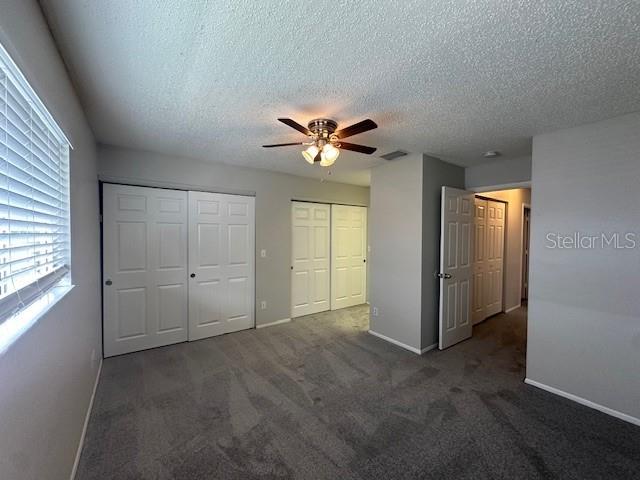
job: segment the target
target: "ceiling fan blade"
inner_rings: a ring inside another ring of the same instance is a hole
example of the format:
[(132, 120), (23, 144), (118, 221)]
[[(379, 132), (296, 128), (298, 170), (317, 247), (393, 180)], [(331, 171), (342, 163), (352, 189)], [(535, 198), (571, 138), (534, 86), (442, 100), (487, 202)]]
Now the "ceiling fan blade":
[(263, 145), (264, 148), (280, 147), (284, 146), (303, 145), (303, 143), (301, 142), (296, 142), (292, 143), (285, 143), (277, 144)]
[(336, 131), (335, 134), (339, 139), (345, 138), (368, 131), (377, 128), (377, 124), (371, 119), (367, 119), (350, 126), (340, 130)]
[(320, 162), (321, 160), (321, 151), (319, 151), (314, 159), (314, 163)]
[(341, 149), (349, 150), (361, 153), (367, 154), (371, 154), (375, 152), (377, 148), (355, 144), (343, 142), (339, 142), (340, 148)]
[(293, 128), (306, 135), (311, 135), (312, 133), (310, 130), (294, 121), (294, 120), (287, 118), (278, 118), (278, 122), (279, 121)]

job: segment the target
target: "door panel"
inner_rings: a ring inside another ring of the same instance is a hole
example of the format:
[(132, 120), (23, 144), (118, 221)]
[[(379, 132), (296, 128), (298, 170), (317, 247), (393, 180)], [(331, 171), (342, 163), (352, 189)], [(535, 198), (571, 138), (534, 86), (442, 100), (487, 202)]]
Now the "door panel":
[(439, 348), (443, 349), (470, 337), (472, 333), (470, 288), (472, 276), (472, 251), (471, 236), (474, 213), (474, 193), (449, 187), (442, 187), (441, 222), (440, 285), (439, 322)]
[(487, 200), (475, 197), (474, 199), (473, 252), (473, 271), (472, 320), (475, 325), (486, 318), (485, 309), (485, 292), (487, 288), (486, 284), (488, 275), (486, 262), (487, 212)]
[(367, 211), (366, 207), (339, 205), (331, 205), (332, 241), (331, 246), (332, 254), (331, 308), (333, 310), (366, 303), (366, 231)]
[(103, 270), (105, 283), (103, 287), (104, 311), (104, 353), (106, 357), (155, 347), (187, 340), (187, 268), (186, 255), (187, 233), (187, 193), (161, 189), (105, 184), (103, 188)]
[(234, 195), (190, 191), (188, 195), (189, 207), (189, 293), (189, 341), (251, 328), (255, 325), (254, 310), (255, 235), (254, 198)]
[(291, 277), (292, 285), (292, 297), (291, 314), (292, 318), (317, 313), (328, 310), (330, 306), (329, 294), (330, 290), (329, 266), (330, 260), (329, 254), (330, 248), (330, 206), (325, 204), (319, 204), (303, 202), (292, 202), (292, 273)]
[(488, 214), (487, 221), (487, 247), (486, 262), (485, 262), (488, 281), (485, 284), (485, 291), (484, 314), (485, 318), (498, 313), (502, 311), (502, 300), (503, 278), (505, 210), (505, 203), (488, 200), (487, 205)]

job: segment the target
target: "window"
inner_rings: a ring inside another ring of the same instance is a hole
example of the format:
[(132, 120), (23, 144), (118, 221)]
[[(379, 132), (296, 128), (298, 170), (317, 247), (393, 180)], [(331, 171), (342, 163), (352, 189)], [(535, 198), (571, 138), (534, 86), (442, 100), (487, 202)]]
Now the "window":
[(54, 286), (69, 283), (70, 266), (69, 195), (69, 142), (5, 50), (0, 45), (0, 324), (44, 295)]

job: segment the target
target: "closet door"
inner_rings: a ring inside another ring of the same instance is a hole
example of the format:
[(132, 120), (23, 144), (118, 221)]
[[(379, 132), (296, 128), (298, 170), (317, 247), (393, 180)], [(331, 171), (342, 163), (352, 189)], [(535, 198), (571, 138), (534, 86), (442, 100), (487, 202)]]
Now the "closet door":
[(504, 244), (505, 212), (505, 203), (487, 200), (487, 238), (486, 265), (487, 279), (485, 283), (485, 317), (489, 317), (502, 311)]
[(104, 323), (104, 353), (106, 357), (170, 344), (187, 340), (187, 192), (172, 190), (105, 184), (103, 188), (103, 277)]
[(333, 310), (366, 303), (366, 253), (367, 211), (365, 207), (339, 205), (331, 205), (331, 214), (332, 233), (331, 238), (332, 264), (331, 289), (331, 309)]
[(486, 318), (485, 309), (485, 297), (487, 270), (486, 259), (487, 241), (487, 200), (475, 197), (474, 202), (473, 250), (472, 281), (472, 321), (474, 325), (478, 323)]
[(255, 321), (254, 311), (255, 241), (255, 199), (251, 197), (191, 191), (188, 193), (189, 209), (189, 341), (254, 327)]
[(292, 248), (291, 277), (292, 291), (291, 318), (330, 310), (330, 205), (302, 202), (292, 202)]

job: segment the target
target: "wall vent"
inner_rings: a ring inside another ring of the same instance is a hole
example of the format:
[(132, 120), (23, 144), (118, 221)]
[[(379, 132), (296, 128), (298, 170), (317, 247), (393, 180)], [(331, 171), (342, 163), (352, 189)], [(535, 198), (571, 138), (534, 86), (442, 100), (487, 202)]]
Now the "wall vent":
[(389, 161), (408, 155), (408, 152), (403, 151), (399, 150), (396, 150), (380, 156), (380, 158), (382, 158), (388, 161)]

